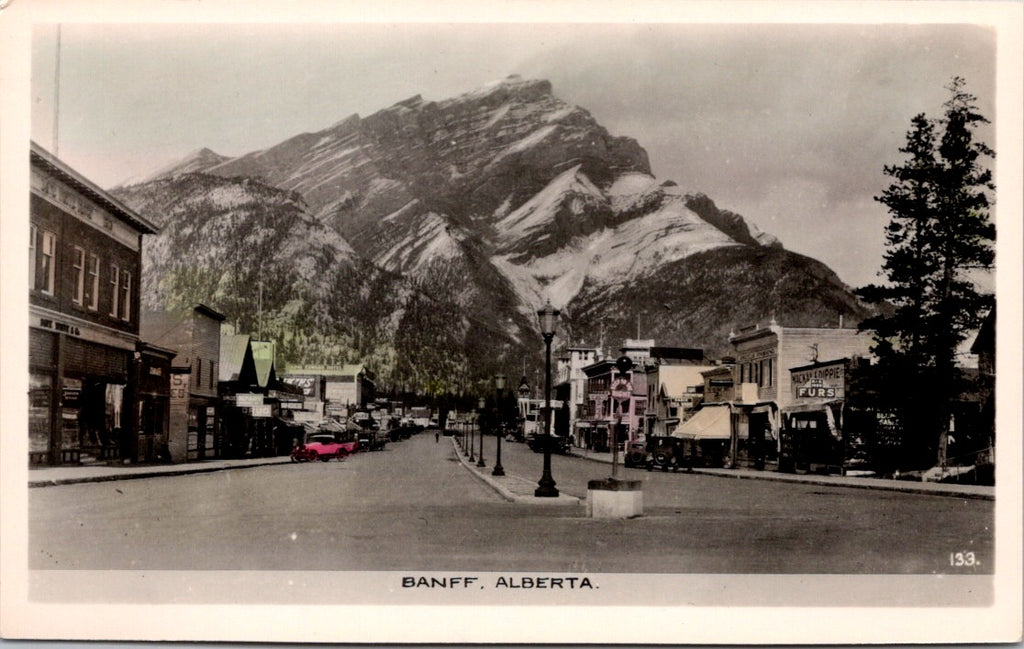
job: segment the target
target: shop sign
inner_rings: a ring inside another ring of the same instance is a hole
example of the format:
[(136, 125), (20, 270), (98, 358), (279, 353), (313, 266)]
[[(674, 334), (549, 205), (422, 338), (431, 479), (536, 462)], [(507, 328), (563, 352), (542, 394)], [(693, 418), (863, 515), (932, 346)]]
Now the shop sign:
[(251, 416), (255, 418), (270, 418), (272, 415), (272, 406), (269, 404), (265, 405), (257, 405), (251, 407)]
[(65, 323), (55, 321), (50, 318), (39, 318), (39, 328), (47, 329), (75, 336), (81, 336), (81, 331), (79, 327)]
[(628, 399), (632, 397), (633, 393), (633, 385), (628, 381), (619, 379), (612, 384), (611, 397), (618, 400)]
[(738, 363), (743, 363), (756, 361), (776, 357), (777, 353), (775, 345), (770, 345), (748, 350), (738, 353), (736, 359)]
[(189, 382), (190, 374), (176, 373), (171, 376), (171, 398), (182, 400), (187, 397), (189, 390)]
[(249, 407), (262, 406), (264, 401), (263, 395), (259, 394), (237, 394), (235, 397), (235, 405), (239, 407)]
[(791, 372), (792, 383), (796, 388), (796, 398), (843, 398), (845, 389), (845, 362), (840, 362)]
[(290, 376), (282, 378), (283, 382), (300, 388), (304, 396), (311, 397), (316, 395), (316, 389), (318, 382), (318, 378), (314, 376)]
[(829, 383), (820, 378), (814, 378), (797, 388), (797, 398), (838, 398), (842, 396), (842, 387)]

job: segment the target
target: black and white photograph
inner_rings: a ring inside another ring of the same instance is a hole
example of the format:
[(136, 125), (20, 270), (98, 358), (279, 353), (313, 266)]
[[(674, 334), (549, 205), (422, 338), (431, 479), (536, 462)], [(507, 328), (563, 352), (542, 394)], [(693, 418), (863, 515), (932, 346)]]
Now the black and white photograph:
[(470, 644), (885, 644), (1021, 642), (1021, 438), (1022, 4), (1001, 2), (549, 3), (94, 2), (0, 1), (2, 264), (2, 565), (0, 633), (5, 639)]

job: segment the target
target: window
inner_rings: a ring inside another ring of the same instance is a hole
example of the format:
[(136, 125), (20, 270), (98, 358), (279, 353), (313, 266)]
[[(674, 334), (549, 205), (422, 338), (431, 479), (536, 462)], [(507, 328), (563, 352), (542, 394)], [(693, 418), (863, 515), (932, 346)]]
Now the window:
[(73, 246), (73, 267), (74, 289), (72, 300), (73, 303), (80, 306), (84, 304), (85, 284), (85, 252), (80, 246)]
[(122, 298), (122, 307), (123, 313), (121, 318), (125, 321), (130, 321), (131, 315), (131, 273), (124, 269), (121, 274), (122, 276), (121, 286)]
[(87, 305), (90, 310), (94, 311), (98, 310), (99, 279), (100, 271), (100, 260), (98, 255), (89, 254), (88, 272)]
[(217, 374), (216, 369), (216, 361), (210, 360), (210, 373), (209, 388), (211, 389), (215, 388), (216, 374)]
[(56, 242), (56, 235), (50, 232), (44, 231), (42, 237), (42, 251), (40, 271), (41, 275), (40, 279), (42, 283), (39, 287), (42, 292), (49, 295), (53, 295), (54, 291), (55, 264)]
[(119, 285), (120, 279), (120, 268), (115, 264), (110, 264), (111, 305), (110, 315), (116, 318), (119, 314), (119, 300), (120, 294)]
[(196, 362), (196, 369), (195, 384), (197, 387), (202, 385), (202, 359), (197, 357)]
[(29, 273), (29, 285), (30, 289), (36, 289), (36, 268), (38, 261), (37, 256), (37, 248), (38, 228), (34, 225), (30, 225), (30, 237), (29, 258), (30, 262)]

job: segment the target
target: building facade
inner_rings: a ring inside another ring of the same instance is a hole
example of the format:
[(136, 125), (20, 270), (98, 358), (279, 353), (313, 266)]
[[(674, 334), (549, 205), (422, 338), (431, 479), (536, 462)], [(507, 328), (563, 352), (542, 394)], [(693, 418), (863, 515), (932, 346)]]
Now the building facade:
[(139, 456), (139, 435), (152, 420), (140, 421), (138, 383), (143, 351), (139, 345), (139, 298), (143, 236), (158, 232), (154, 223), (127, 207), (34, 142), (30, 149), (29, 346), (30, 407), (29, 412), (29, 459), (31, 464), (57, 464), (120, 459), (134, 462)]
[(220, 402), (218, 393), (220, 354), (220, 327), (225, 318), (221, 313), (201, 304), (192, 308), (173, 311), (157, 311), (143, 310), (141, 317), (141, 335), (146, 341), (174, 350), (176, 354), (171, 368), (169, 433), (167, 443), (171, 461), (178, 462), (219, 458), (221, 454), (220, 421)]
[(733, 369), (734, 390), (733, 411), (734, 440), (731, 455), (735, 466), (761, 468), (777, 468), (780, 448), (781, 410), (795, 402), (796, 394), (789, 369), (816, 363), (819, 359), (864, 358), (870, 356), (871, 334), (851, 328), (814, 328), (781, 326), (773, 321), (770, 325), (748, 327), (729, 335), (736, 363)]
[(557, 427), (563, 435), (571, 435), (576, 445), (581, 445), (581, 438), (576, 432), (581, 411), (585, 405), (586, 387), (587, 378), (583, 368), (597, 362), (599, 353), (596, 348), (582, 347), (570, 347), (558, 359), (556, 374), (556, 384), (554, 388), (554, 397), (568, 405), (564, 410), (566, 421), (557, 423), (562, 424)]

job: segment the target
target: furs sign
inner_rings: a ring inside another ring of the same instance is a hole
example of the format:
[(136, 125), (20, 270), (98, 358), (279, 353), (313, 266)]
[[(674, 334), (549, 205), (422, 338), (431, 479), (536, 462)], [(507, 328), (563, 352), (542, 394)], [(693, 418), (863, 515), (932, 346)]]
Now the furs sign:
[(844, 398), (845, 390), (846, 360), (842, 359), (838, 361), (791, 369), (791, 376), (796, 398), (840, 399)]

